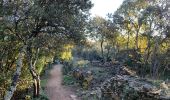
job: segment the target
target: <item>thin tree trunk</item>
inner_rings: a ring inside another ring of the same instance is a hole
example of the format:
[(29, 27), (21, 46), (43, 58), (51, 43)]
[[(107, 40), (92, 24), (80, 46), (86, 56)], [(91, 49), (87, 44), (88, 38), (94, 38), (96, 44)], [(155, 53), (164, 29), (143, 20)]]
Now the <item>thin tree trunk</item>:
[(103, 62), (104, 63), (105, 62), (104, 53), (103, 46), (104, 40), (102, 38), (101, 43), (101, 51)]
[[(145, 67), (147, 63), (151, 53), (150, 49), (151, 51), (151, 37), (152, 29), (151, 31), (152, 22), (151, 20), (149, 27), (150, 25), (149, 29), (150, 27), (149, 34), (147, 36), (147, 40), (148, 40), (147, 44), (147, 48), (145, 49), (146, 53), (145, 54), (146, 56), (144, 60), (144, 65)], [(152, 73), (152, 68), (150, 66), (150, 76)], [(144, 67), (143, 73), (147, 73), (146, 72)]]
[(23, 61), (22, 60), (24, 55), (24, 51), (26, 46), (23, 46), (19, 52), (17, 63), (16, 72), (14, 74), (11, 85), (8, 91), (7, 90), (5, 97), (4, 95), (4, 100), (11, 100), (11, 99), (13, 95), (16, 90), (17, 83), (21, 74), (21, 69), (23, 65), (22, 63)]
[[(28, 46), (27, 49), (27, 59), (29, 67), (30, 72), (32, 76), (33, 82), (33, 88), (34, 92), (33, 90), (33, 96), (34, 98), (39, 97), (40, 85), (40, 77), (37, 72), (36, 73), (35, 66), (34, 66), (36, 62), (36, 61), (38, 58), (35, 58), (34, 65), (32, 61), (32, 51), (31, 53), (32, 49), (31, 51), (31, 46)], [(36, 57), (39, 57), (38, 56), (38, 54), (36, 54)], [(39, 53), (39, 50), (38, 51)]]
[(140, 28), (136, 30), (136, 38), (135, 38), (136, 50), (138, 50), (138, 43), (139, 31)]
[(118, 54), (120, 51), (120, 47), (118, 43), (116, 43), (116, 48)]
[(2, 64), (3, 66), (4, 60), (3, 58), (6, 52), (4, 51), (7, 49), (3, 49), (5, 50), (1, 51), (0, 60), (1, 58), (0, 63), (0, 68), (2, 72), (4, 72), (3, 68)]
[(33, 91), (34, 89), (33, 94), (34, 99), (35, 97), (39, 97), (40, 85), (40, 78), (38, 74), (36, 72), (34, 68), (29, 66), (29, 69), (33, 79), (34, 84), (33, 82)]
[(109, 47), (107, 54), (107, 61), (109, 59), (110, 49)]
[(41, 76), (37, 75), (37, 80), (36, 78), (37, 82), (37, 97), (39, 97), (40, 93), (40, 84), (41, 80), (40, 82), (40, 77)]
[(154, 79), (157, 78), (158, 74), (158, 70), (159, 66), (158, 68), (159, 63), (157, 57), (158, 52), (159, 50), (158, 39), (155, 39), (155, 45), (153, 50), (152, 63), (152, 76)]
[[(148, 36), (147, 39), (148, 40), (147, 45), (147, 49), (146, 47), (145, 52), (144, 57), (145, 55), (144, 60), (144, 67), (148, 66), (147, 65), (150, 54), (151, 45), (150, 36)], [(144, 76), (146, 74), (146, 70), (145, 72), (146, 68), (143, 68), (142, 74), (145, 74), (141, 76)], [(151, 69), (150, 72), (151, 74)]]
[(33, 84), (33, 88), (34, 92), (33, 90), (33, 96), (34, 98), (39, 97), (40, 93), (40, 79), (39, 75), (35, 75), (37, 76), (34, 76), (33, 81), (34, 82)]
[(128, 31), (128, 36), (127, 47), (127, 51), (129, 49), (129, 45), (130, 37), (130, 31)]
[[(108, 61), (110, 52), (111, 47), (108, 47), (107, 49), (107, 54), (106, 58)], [(106, 45), (108, 46), (108, 44)]]

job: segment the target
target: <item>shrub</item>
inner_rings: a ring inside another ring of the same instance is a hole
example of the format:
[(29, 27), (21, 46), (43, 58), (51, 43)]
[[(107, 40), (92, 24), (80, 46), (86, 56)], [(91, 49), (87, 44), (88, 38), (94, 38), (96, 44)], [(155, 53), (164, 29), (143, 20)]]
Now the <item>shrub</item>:
[(64, 75), (63, 78), (63, 84), (66, 85), (73, 85), (75, 83), (75, 79), (70, 75)]

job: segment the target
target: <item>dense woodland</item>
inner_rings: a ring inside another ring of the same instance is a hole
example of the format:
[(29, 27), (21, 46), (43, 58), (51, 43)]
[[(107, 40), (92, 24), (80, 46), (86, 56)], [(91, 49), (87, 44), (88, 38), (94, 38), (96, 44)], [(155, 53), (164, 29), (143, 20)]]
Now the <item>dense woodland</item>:
[[(170, 0), (125, 0), (115, 13), (109, 13), (105, 19), (99, 16), (91, 17), (89, 11), (93, 6), (90, 0), (1, 0), (0, 3), (0, 100), (24, 100), (26, 96), (31, 96), (31, 98), (37, 98), (41, 96), (41, 77), (48, 69), (51, 63), (60, 62), (65, 66), (64, 70), (64, 74), (67, 75), (72, 71), (75, 78), (78, 72), (76, 66), (100, 66), (104, 74), (109, 73), (113, 73), (100, 80), (103, 82), (117, 74), (124, 76), (119, 73), (122, 67), (125, 66), (128, 71), (136, 73), (137, 78), (132, 79), (128, 78), (130, 80), (138, 80), (138, 78), (154, 80), (161, 80), (167, 88), (166, 92), (170, 99), (169, 85), (168, 87), (170, 76)], [(93, 78), (87, 78), (87, 83), (82, 83), (85, 89), (90, 88), (90, 82)], [(129, 94), (127, 100), (158, 100), (156, 99), (130, 99)], [(115, 99), (108, 99), (110, 96), (105, 96), (105, 100), (123, 100), (121, 99), (116, 99), (112, 96)], [(116, 65), (120, 66), (119, 70), (117, 73)], [(90, 100), (104, 100), (102, 99), (87, 99)], [(101, 79), (97, 75), (95, 79)], [(76, 60), (80, 62), (75, 65)], [(88, 68), (84, 68), (84, 70), (89, 70)], [(114, 83), (110, 82), (112, 87)], [(108, 84), (107, 81), (103, 84)]]

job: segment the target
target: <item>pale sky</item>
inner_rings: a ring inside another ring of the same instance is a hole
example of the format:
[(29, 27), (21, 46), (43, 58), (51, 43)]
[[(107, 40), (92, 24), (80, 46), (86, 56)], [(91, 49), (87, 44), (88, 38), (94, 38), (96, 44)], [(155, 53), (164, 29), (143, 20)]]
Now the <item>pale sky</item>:
[(105, 18), (106, 16), (106, 14), (110, 13), (114, 13), (117, 9), (117, 7), (118, 9), (121, 4), (122, 4), (123, 0), (91, 0), (94, 5), (94, 6), (91, 10), (92, 17), (97, 16), (95, 15), (100, 16)]

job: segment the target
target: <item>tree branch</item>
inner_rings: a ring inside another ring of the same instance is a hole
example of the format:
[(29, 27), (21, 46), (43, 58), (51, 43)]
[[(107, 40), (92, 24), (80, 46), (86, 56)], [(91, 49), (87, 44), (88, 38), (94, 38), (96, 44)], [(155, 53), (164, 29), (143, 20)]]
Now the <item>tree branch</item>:
[(11, 85), (8, 91), (7, 90), (5, 97), (4, 95), (4, 100), (10, 100), (11, 99), (13, 95), (16, 90), (17, 83), (21, 74), (21, 68), (23, 67), (22, 62), (23, 64), (22, 58), (23, 60), (24, 53), (26, 46), (25, 44), (20, 50), (18, 57), (17, 65), (16, 70), (16, 72), (14, 74)]

